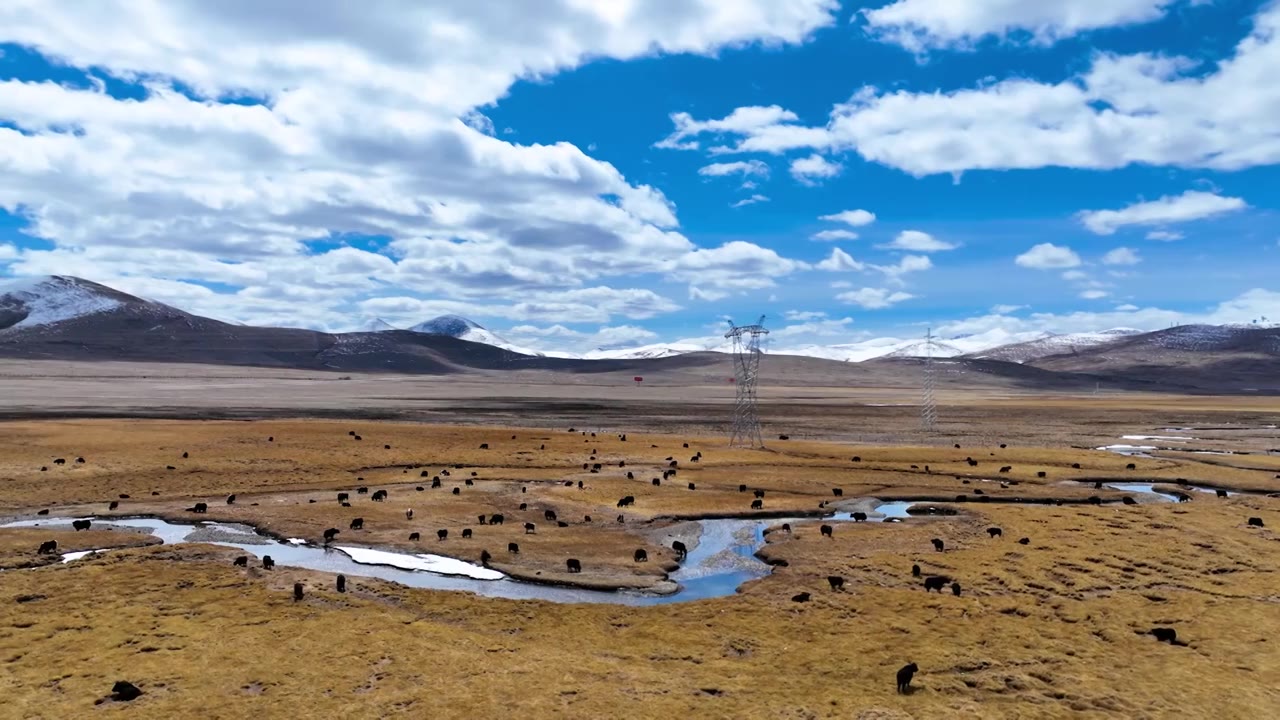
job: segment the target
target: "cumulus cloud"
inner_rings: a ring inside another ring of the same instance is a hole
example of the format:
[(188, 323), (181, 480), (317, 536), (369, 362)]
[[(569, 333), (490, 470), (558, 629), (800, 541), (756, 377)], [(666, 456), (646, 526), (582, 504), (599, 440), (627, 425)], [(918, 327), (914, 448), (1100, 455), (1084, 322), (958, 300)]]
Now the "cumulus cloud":
[(743, 161), (720, 163), (714, 163), (701, 167), (698, 172), (704, 176), (721, 176), (734, 175), (767, 177), (769, 173), (769, 166), (760, 160)]
[(1089, 289), (1081, 292), (1079, 296), (1084, 299), (1093, 300), (1099, 299), (1107, 297), (1109, 293), (1103, 290), (1097, 289)]
[[(1248, 206), (1242, 198), (1224, 197), (1211, 192), (1190, 191), (1178, 196), (1164, 196), (1157, 200), (1133, 204), (1119, 210), (1082, 211), (1078, 217), (1087, 228), (1096, 234), (1107, 235), (1113, 234), (1118, 230), (1131, 225), (1164, 225), (1203, 219), (1243, 209)], [(1163, 236), (1154, 239), (1170, 239)]]
[(1125, 327), (1153, 330), (1167, 327), (1171, 325), (1249, 323), (1264, 317), (1273, 318), (1280, 317), (1280, 292), (1257, 288), (1242, 293), (1236, 297), (1195, 312), (1180, 312), (1152, 306), (1139, 307), (1132, 304), (1123, 305), (1106, 312), (1077, 311), (1066, 313), (1031, 313), (1024, 316), (990, 315), (975, 317), (944, 323), (938, 329), (941, 335), (977, 334), (999, 329), (1012, 333), (1030, 332), (1073, 333), (1095, 331), (1106, 328)]
[(854, 209), (826, 215), (820, 216), (820, 220), (843, 223), (855, 227), (859, 227), (869, 225), (876, 220), (875, 214), (863, 209)]
[(843, 164), (830, 162), (818, 154), (814, 154), (807, 157), (795, 159), (790, 165), (790, 172), (793, 178), (805, 185), (815, 185), (821, 180), (838, 176), (843, 170)]
[(1015, 259), (1016, 264), (1023, 267), (1042, 270), (1049, 269), (1071, 268), (1081, 265), (1081, 259), (1075, 252), (1068, 247), (1057, 246), (1051, 243), (1042, 243), (1036, 245)]
[[(650, 292), (607, 286), (618, 279), (660, 273), (697, 248), (679, 232), (673, 204), (658, 190), (628, 180), (617, 168), (567, 143), (515, 145), (482, 112), (521, 78), (545, 78), (597, 58), (631, 59), (665, 53), (711, 54), (730, 45), (798, 43), (833, 20), (833, 0), (690, 2), (676, 8), (554, 0), (495, 14), (481, 4), (384, 2), (354, 13), (342, 3), (310, 3), (301, 23), (295, 7), (191, 2), (166, 3), (162, 13), (149, 5), (107, 0), (73, 8), (19, 0), (0, 5), (0, 41), (27, 47), (54, 60), (64, 81), (0, 80), (0, 207), (27, 220), (26, 231), (53, 246), (25, 252), (9, 268), (15, 275), (73, 271), (110, 284), (140, 286), (174, 300), (189, 298), (246, 322), (267, 320), (323, 327), (341, 324), (366, 301), (502, 317), (554, 320), (571, 313), (649, 315), (677, 305)], [(369, 256), (330, 252), (348, 238), (387, 238)], [(614, 303), (585, 300), (598, 287), (617, 293)], [(88, 69), (134, 97), (114, 98)], [(229, 284), (236, 290), (212, 292), (188, 280)]]
[(790, 310), (784, 312), (784, 318), (791, 321), (799, 322), (803, 322), (825, 318), (828, 313), (821, 311), (802, 311)]
[(627, 347), (655, 341), (659, 337), (652, 331), (634, 325), (602, 326), (592, 331), (580, 331), (560, 325), (538, 326), (525, 324), (515, 326), (505, 330), (497, 330), (498, 334), (517, 345), (545, 352), (555, 352), (584, 353), (601, 348)]
[(850, 271), (860, 271), (865, 269), (865, 264), (857, 261), (848, 254), (839, 248), (833, 248), (829, 257), (817, 264), (816, 268), (822, 270), (835, 272)]
[(730, 204), (730, 208), (739, 208), (763, 202), (769, 202), (770, 198), (764, 195), (757, 193)]
[(857, 305), (866, 309), (882, 309), (913, 298), (914, 296), (902, 291), (893, 291), (883, 288), (862, 288), (855, 290), (838, 294), (835, 298), (840, 302)]
[[(987, 169), (1026, 169), (1052, 167), (1111, 169), (1135, 164), (1233, 170), (1280, 163), (1280, 83), (1274, 82), (1272, 69), (1280, 65), (1280, 3), (1269, 2), (1254, 16), (1252, 32), (1236, 46), (1234, 54), (1207, 68), (1195, 58), (1146, 53), (1131, 54), (1097, 53), (1086, 71), (1050, 84), (1018, 76), (947, 92), (888, 90), (870, 86), (855, 90), (849, 100), (834, 106), (825, 125), (812, 127), (796, 123), (793, 112), (773, 124), (758, 124), (731, 134), (735, 144), (721, 146), (725, 152), (785, 152), (802, 148), (825, 153), (855, 151), (863, 158), (919, 176)], [(1017, 6), (1017, 13), (1072, 11), (1079, 2), (1000, 2), (1000, 9)], [(972, 7), (991, 8), (990, 3), (936, 1), (961, 16)], [(1091, 3), (1099, 8), (1133, 9), (1137, 0)], [(926, 7), (896, 3), (892, 7)]]
[(1185, 235), (1180, 232), (1158, 230), (1156, 231), (1151, 231), (1146, 234), (1146, 240), (1163, 241), (1169, 242), (1184, 239)]
[(873, 265), (872, 268), (883, 273), (891, 279), (900, 281), (901, 276), (909, 273), (930, 270), (933, 266), (932, 262), (928, 256), (906, 255), (901, 258), (896, 265)]
[(810, 237), (814, 240), (827, 242), (845, 240), (854, 240), (859, 237), (858, 233), (841, 229), (819, 231)]
[(972, 49), (977, 41), (988, 36), (1003, 38), (1025, 35), (1038, 44), (1047, 44), (1088, 30), (1157, 20), (1181, 0), (1054, 0), (898, 0), (881, 8), (863, 11), (867, 27), (873, 36), (915, 52), (936, 48)]
[(891, 243), (879, 246), (881, 248), (919, 252), (929, 252), (954, 250), (958, 245), (939, 240), (927, 233), (913, 230), (902, 231)]
[(1141, 259), (1133, 249), (1126, 247), (1121, 247), (1111, 250), (1102, 257), (1102, 262), (1107, 265), (1135, 265), (1141, 262)]
[(1026, 305), (999, 304), (991, 307), (991, 312), (998, 315), (1003, 315), (1012, 313), (1026, 308)]

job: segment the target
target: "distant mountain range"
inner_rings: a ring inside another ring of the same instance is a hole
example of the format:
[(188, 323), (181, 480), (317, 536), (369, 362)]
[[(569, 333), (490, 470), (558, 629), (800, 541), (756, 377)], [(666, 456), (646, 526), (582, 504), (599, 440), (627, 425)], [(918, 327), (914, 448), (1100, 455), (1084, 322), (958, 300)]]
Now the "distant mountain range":
[[(583, 373), (703, 367), (707, 377), (723, 381), (731, 346), (722, 338), (599, 350), (577, 355), (537, 351), (520, 347), (468, 319), (454, 315), (441, 316), (402, 330), (376, 317), (363, 320), (355, 333), (325, 333), (302, 329), (257, 327), (220, 322), (75, 277), (51, 276), (0, 283), (0, 358), (174, 362), (354, 371), (384, 371), (433, 374), (476, 371), (543, 370)], [(1069, 335), (992, 333), (925, 341), (888, 338), (847, 344), (765, 348), (768, 356), (795, 356), (809, 372), (850, 378), (856, 366), (881, 379), (912, 370), (926, 354), (970, 376), (1000, 377), (1021, 385), (1070, 389), (1106, 382), (1120, 388), (1199, 392), (1280, 392), (1280, 327), (1190, 325), (1149, 332), (1123, 328)]]

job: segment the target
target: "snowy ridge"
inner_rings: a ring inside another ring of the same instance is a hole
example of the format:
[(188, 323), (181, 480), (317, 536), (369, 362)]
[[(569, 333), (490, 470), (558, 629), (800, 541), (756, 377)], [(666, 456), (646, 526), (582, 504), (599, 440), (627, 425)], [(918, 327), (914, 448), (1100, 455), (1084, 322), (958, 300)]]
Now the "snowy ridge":
[(498, 335), (470, 320), (456, 315), (443, 315), (410, 327), (410, 331), (427, 334), (443, 335), (459, 339), (488, 345), (524, 355), (543, 357), (547, 355), (539, 351), (515, 345)]
[(1054, 335), (1048, 334), (1029, 341), (999, 346), (974, 353), (975, 358), (998, 360), (1022, 364), (1054, 355), (1065, 354), (1139, 334), (1144, 331), (1129, 328), (1114, 328), (1105, 331)]
[(123, 304), (120, 300), (110, 297), (98, 290), (73, 278), (58, 276), (47, 276), (0, 283), (0, 312), (6, 311), (26, 315), (21, 320), (1, 331), (2, 332), (50, 325), (79, 317), (113, 310)]

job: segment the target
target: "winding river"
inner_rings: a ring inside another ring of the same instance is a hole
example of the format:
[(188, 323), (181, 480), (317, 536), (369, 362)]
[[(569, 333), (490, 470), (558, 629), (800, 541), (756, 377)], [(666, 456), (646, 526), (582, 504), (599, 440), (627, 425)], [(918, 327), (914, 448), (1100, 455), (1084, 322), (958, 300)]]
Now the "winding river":
[[(767, 575), (772, 568), (753, 555), (765, 544), (764, 531), (770, 526), (819, 518), (775, 519), (711, 519), (698, 521), (701, 528), (698, 544), (669, 578), (681, 586), (675, 594), (659, 595), (626, 591), (599, 591), (527, 582), (504, 576), (487, 580), (476, 576), (499, 575), (489, 569), (441, 556), (403, 554), (337, 546), (328, 549), (298, 540), (283, 542), (261, 536), (246, 526), (219, 523), (177, 524), (154, 518), (112, 518), (96, 521), (103, 525), (143, 529), (170, 545), (196, 541), (187, 538), (211, 526), (225, 535), (244, 534), (247, 542), (216, 540), (208, 543), (235, 548), (259, 558), (269, 554), (277, 565), (362, 577), (376, 578), (418, 588), (463, 591), (489, 597), (542, 600), (567, 603), (606, 603), (638, 606), (683, 602), (731, 595), (745, 582)], [(878, 505), (867, 520), (873, 522), (906, 517), (910, 502), (889, 502)], [(12, 521), (0, 527), (70, 526), (73, 517)], [(64, 562), (71, 562), (95, 553), (91, 551), (64, 554)], [(850, 513), (839, 513), (824, 519), (830, 522), (852, 521)], [(405, 568), (439, 566), (445, 573)], [(356, 562), (352, 554), (373, 562)]]

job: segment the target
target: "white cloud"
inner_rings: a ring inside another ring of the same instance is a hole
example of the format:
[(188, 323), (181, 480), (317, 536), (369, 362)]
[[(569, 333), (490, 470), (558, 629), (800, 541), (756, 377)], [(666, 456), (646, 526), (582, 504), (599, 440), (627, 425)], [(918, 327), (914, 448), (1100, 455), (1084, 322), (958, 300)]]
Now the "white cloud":
[[(1209, 68), (1195, 58), (1162, 55), (1097, 53), (1087, 71), (1052, 84), (1014, 77), (999, 81), (985, 79), (977, 87), (947, 92), (888, 90), (868, 86), (854, 91), (849, 100), (834, 107), (825, 126), (807, 127), (789, 120), (743, 129), (726, 152), (781, 152), (799, 149), (829, 152), (855, 151), (862, 157), (918, 176), (986, 169), (1026, 169), (1052, 167), (1111, 169), (1135, 164), (1233, 170), (1280, 163), (1280, 83), (1275, 82), (1273, 68), (1280, 66), (1280, 3), (1270, 1), (1253, 17), (1253, 30), (1228, 57)], [(1016, 2), (1009, 6), (1061, 6), (1056, 2)], [(962, 12), (974, 3), (946, 3)], [(1121, 2), (1102, 1), (1096, 4), (1122, 7)]]
[(1046, 269), (1069, 268), (1079, 266), (1081, 261), (1078, 255), (1068, 247), (1057, 246), (1051, 243), (1042, 243), (1036, 245), (1015, 259), (1016, 264), (1020, 266), (1035, 269)]
[(885, 274), (889, 279), (901, 282), (901, 276), (909, 273), (930, 270), (933, 266), (932, 262), (928, 256), (907, 255), (902, 257), (896, 265), (871, 265), (872, 268)]
[(1247, 291), (1232, 299), (1219, 303), (1200, 312), (1179, 312), (1151, 306), (1137, 307), (1131, 304), (1118, 307), (1110, 311), (1097, 312), (1077, 311), (1062, 314), (1034, 313), (1021, 317), (989, 315), (943, 323), (937, 330), (943, 335), (978, 334), (1000, 328), (1010, 333), (1033, 332), (1072, 333), (1096, 331), (1100, 329), (1123, 327), (1153, 330), (1176, 324), (1210, 324), (1249, 323), (1262, 317), (1280, 318), (1280, 292), (1256, 288)]
[(800, 311), (790, 310), (784, 312), (784, 318), (791, 321), (799, 322), (803, 322), (825, 318), (828, 313), (821, 311)]
[(1185, 235), (1180, 232), (1158, 230), (1158, 231), (1147, 232), (1146, 239), (1157, 241), (1175, 241), (1184, 239)]
[(1024, 305), (1000, 304), (992, 307), (991, 312), (998, 315), (1006, 315), (1028, 307)]
[[(353, 14), (340, 2), (309, 5), (303, 22), (288, 8), (218, 3), (171, 3), (163, 8), (105, 0), (76, 8), (21, 1), (0, 4), (0, 41), (35, 48), (71, 78), (87, 69), (133, 86), (136, 99), (116, 99), (100, 83), (0, 80), (0, 208), (23, 214), (28, 232), (53, 246), (24, 253), (10, 273), (66, 272), (192, 301), (233, 320), (343, 327), (362, 303), (542, 321), (584, 311), (604, 322), (612, 312), (635, 318), (678, 307), (648, 290), (607, 287), (610, 282), (664, 272), (697, 247), (678, 232), (674, 206), (657, 189), (629, 181), (617, 168), (567, 143), (519, 145), (494, 136), (493, 122), (481, 113), (523, 78), (546, 78), (598, 58), (630, 59), (664, 53), (712, 54), (727, 46), (797, 43), (833, 20), (831, 0), (688, 2), (676, 8), (554, 0), (495, 14), (482, 4), (384, 2)], [(374, 249), (327, 249), (351, 236), (391, 238)], [(233, 292), (211, 292), (188, 279), (231, 284)]]
[(740, 107), (724, 118), (718, 120), (696, 121), (689, 113), (683, 112), (672, 113), (670, 117), (675, 127), (673, 133), (659, 142), (655, 143), (655, 147), (667, 149), (693, 150), (700, 148), (696, 140), (688, 140), (704, 133), (717, 134), (745, 134), (757, 129), (771, 127), (780, 123), (797, 121), (798, 117), (792, 112), (775, 105), (766, 107), (758, 106)]
[(1079, 296), (1084, 299), (1094, 300), (1104, 298), (1110, 295), (1108, 292), (1098, 289), (1089, 289), (1081, 292)]
[(506, 330), (497, 330), (498, 334), (517, 345), (541, 351), (557, 351), (575, 353), (584, 353), (601, 348), (627, 347), (655, 341), (659, 338), (656, 333), (641, 327), (629, 325), (613, 326), (602, 326), (591, 332), (575, 330), (558, 324), (549, 326), (519, 325)]
[(8, 243), (0, 243), (0, 262), (16, 259), (19, 257), (19, 251), (17, 247)]
[(891, 243), (877, 247), (891, 249), (921, 252), (930, 252), (952, 250), (959, 246), (942, 241), (924, 232), (912, 230), (902, 231)]
[(830, 287), (833, 289), (847, 289), (852, 287), (852, 283), (847, 281), (835, 281), (830, 283)]
[(795, 338), (817, 339), (826, 338), (847, 338), (850, 333), (850, 327), (854, 322), (853, 318), (846, 317), (835, 319), (815, 318), (798, 324), (790, 325), (771, 331), (769, 338), (774, 342), (785, 340), (795, 341)]
[(1038, 44), (1047, 44), (1088, 30), (1153, 21), (1163, 16), (1178, 0), (899, 0), (881, 8), (862, 11), (872, 35), (880, 39), (897, 44), (914, 52), (935, 48), (972, 49), (977, 41), (988, 36), (1008, 38), (1022, 32)]
[(837, 176), (843, 171), (843, 164), (829, 162), (820, 155), (814, 154), (807, 157), (795, 159), (790, 165), (790, 172), (793, 178), (802, 184), (811, 186), (817, 184), (817, 180), (831, 178)]
[(1080, 281), (1086, 279), (1088, 275), (1084, 272), (1079, 270), (1067, 270), (1062, 273), (1062, 279), (1070, 281)]
[(868, 225), (874, 222), (876, 218), (875, 214), (862, 209), (857, 209), (853, 210), (847, 210), (832, 214), (820, 216), (819, 220), (823, 220), (843, 223), (855, 227), (859, 227)]
[(732, 241), (716, 248), (700, 249), (682, 256), (668, 266), (667, 275), (671, 278), (700, 288), (704, 293), (710, 288), (733, 291), (762, 289), (775, 286), (774, 280), (808, 268), (807, 264), (780, 256), (775, 251), (742, 241)]
[(1103, 264), (1110, 265), (1136, 265), (1142, 261), (1134, 249), (1126, 247), (1120, 247), (1112, 250), (1105, 254), (1102, 258)]
[(826, 230), (820, 231), (812, 235), (811, 239), (819, 241), (827, 241), (854, 240), (859, 237), (858, 233), (841, 229), (835, 229), (833, 230)]
[(710, 164), (702, 167), (698, 171), (700, 175), (709, 176), (724, 176), (738, 174), (745, 176), (756, 176), (767, 177), (769, 173), (769, 165), (759, 160), (742, 161)]
[(730, 204), (730, 207), (735, 208), (739, 208), (758, 203), (767, 202), (770, 200), (768, 197), (758, 193)]
[(725, 290), (705, 289), (690, 285), (688, 289), (688, 295), (691, 300), (710, 302), (721, 300), (729, 296), (731, 293)]
[(857, 261), (849, 255), (839, 248), (833, 248), (829, 257), (816, 265), (817, 269), (834, 272), (849, 271), (861, 271), (866, 268), (865, 264)]
[(904, 292), (890, 290), (882, 288), (862, 288), (857, 290), (842, 293), (836, 296), (837, 301), (860, 306), (866, 309), (883, 309), (897, 303), (912, 299), (914, 296)]
[(1154, 201), (1137, 203), (1118, 210), (1083, 211), (1078, 216), (1083, 224), (1092, 232), (1103, 235), (1113, 234), (1119, 229), (1132, 225), (1161, 225), (1198, 220), (1246, 208), (1247, 204), (1241, 198), (1223, 197), (1213, 193), (1198, 191), (1189, 191), (1179, 196), (1166, 196)]

